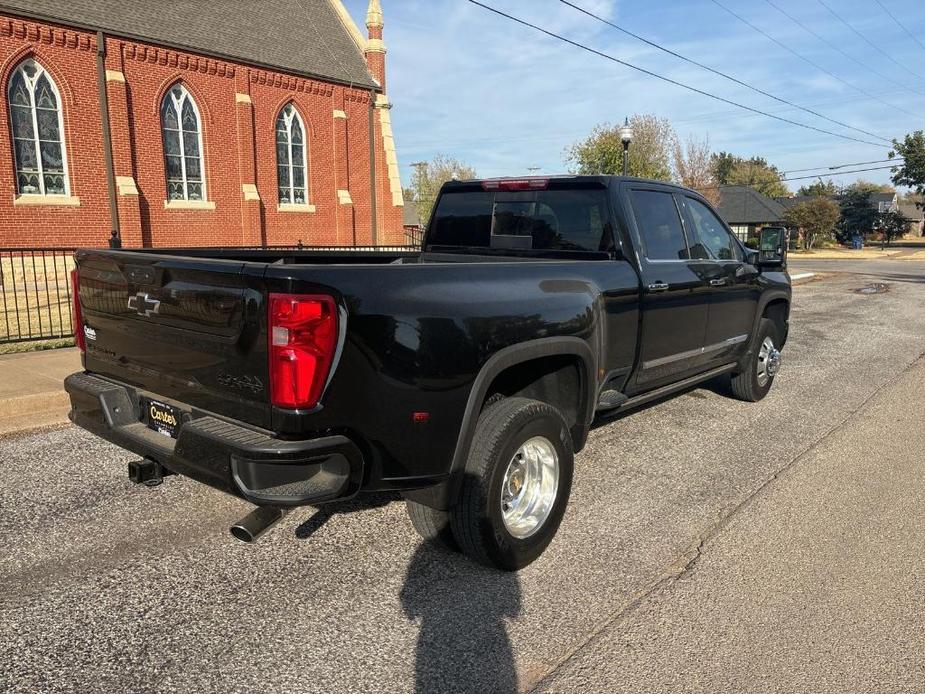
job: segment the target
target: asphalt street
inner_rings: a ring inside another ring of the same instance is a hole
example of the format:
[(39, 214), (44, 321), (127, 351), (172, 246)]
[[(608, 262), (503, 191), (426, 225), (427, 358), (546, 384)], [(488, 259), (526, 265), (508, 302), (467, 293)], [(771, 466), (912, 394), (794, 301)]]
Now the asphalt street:
[[(790, 340), (784, 352), (784, 367), (769, 396), (758, 405), (733, 401), (720, 381), (598, 426), (577, 461), (572, 499), (557, 538), (540, 560), (518, 574), (498, 574), (419, 543), (400, 503), (354, 504), (333, 515), (310, 508), (294, 512), (256, 544), (244, 545), (228, 536), (227, 526), (248, 510), (245, 504), (176, 476), (153, 490), (132, 485), (124, 475), (128, 454), (74, 428), (0, 441), (0, 651), (0, 691), (144, 692), (538, 691), (816, 691), (809, 666), (795, 670), (800, 652), (840, 691), (922, 690), (925, 635), (922, 596), (922, 434), (910, 434), (925, 407), (922, 367), (913, 365), (925, 350), (925, 263), (894, 262), (876, 275), (836, 274), (796, 287)], [(880, 667), (853, 681), (849, 661), (861, 672), (879, 650)], [(855, 293), (874, 280), (888, 283), (885, 294)], [(883, 512), (853, 519), (849, 510), (866, 504)]]

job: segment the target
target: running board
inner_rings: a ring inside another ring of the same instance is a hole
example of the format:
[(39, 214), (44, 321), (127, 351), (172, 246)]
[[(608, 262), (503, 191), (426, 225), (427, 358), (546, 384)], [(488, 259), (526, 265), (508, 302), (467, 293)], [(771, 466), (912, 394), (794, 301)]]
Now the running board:
[(628, 396), (617, 390), (611, 389), (601, 391), (597, 406), (597, 410), (610, 410), (621, 406), (628, 400)]
[(685, 379), (630, 398), (623, 402), (619, 407), (605, 412), (609, 415), (643, 405), (702, 382), (706, 381), (735, 369), (738, 364), (734, 362)]

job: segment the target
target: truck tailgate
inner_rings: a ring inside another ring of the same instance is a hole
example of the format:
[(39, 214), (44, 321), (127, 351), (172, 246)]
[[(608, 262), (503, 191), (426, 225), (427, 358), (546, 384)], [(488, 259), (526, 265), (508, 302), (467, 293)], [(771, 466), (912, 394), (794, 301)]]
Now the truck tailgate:
[(162, 398), (264, 427), (269, 426), (270, 412), (267, 384), (267, 345), (262, 280), (263, 266), (232, 260), (209, 260), (116, 251), (83, 251), (78, 253), (79, 289), (86, 341), (86, 369), (134, 386)]

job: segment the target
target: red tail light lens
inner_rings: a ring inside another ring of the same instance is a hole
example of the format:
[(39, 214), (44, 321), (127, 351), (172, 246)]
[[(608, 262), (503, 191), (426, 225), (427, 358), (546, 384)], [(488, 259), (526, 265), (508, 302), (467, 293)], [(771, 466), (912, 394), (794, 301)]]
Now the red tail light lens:
[(520, 191), (545, 190), (548, 188), (549, 180), (544, 178), (527, 178), (525, 179), (495, 179), (483, 181), (482, 184), (483, 189), (487, 191)]
[(79, 288), (80, 284), (79, 277), (79, 270), (75, 267), (70, 274), (72, 297), (72, 319), (76, 345), (82, 353), (86, 351), (86, 341), (81, 307), (79, 297)]
[(312, 408), (318, 403), (330, 369), (337, 343), (338, 330), (336, 305), (332, 297), (282, 294), (271, 294), (269, 300), (269, 345), (271, 400), (274, 405), (286, 408)]

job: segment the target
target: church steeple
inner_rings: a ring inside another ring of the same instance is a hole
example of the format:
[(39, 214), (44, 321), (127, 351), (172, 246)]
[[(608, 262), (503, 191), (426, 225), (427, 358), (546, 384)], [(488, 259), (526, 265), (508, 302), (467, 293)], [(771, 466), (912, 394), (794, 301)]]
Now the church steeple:
[(368, 28), (377, 27), (382, 28), (383, 24), (383, 17), (381, 3), (377, 0), (370, 0), (366, 17), (366, 24)]
[(366, 17), (366, 24), (368, 31), (368, 39), (365, 51), (366, 61), (371, 74), (380, 84), (384, 94), (385, 90), (385, 57), (386, 49), (383, 39), (383, 14), (380, 0), (370, 0)]

